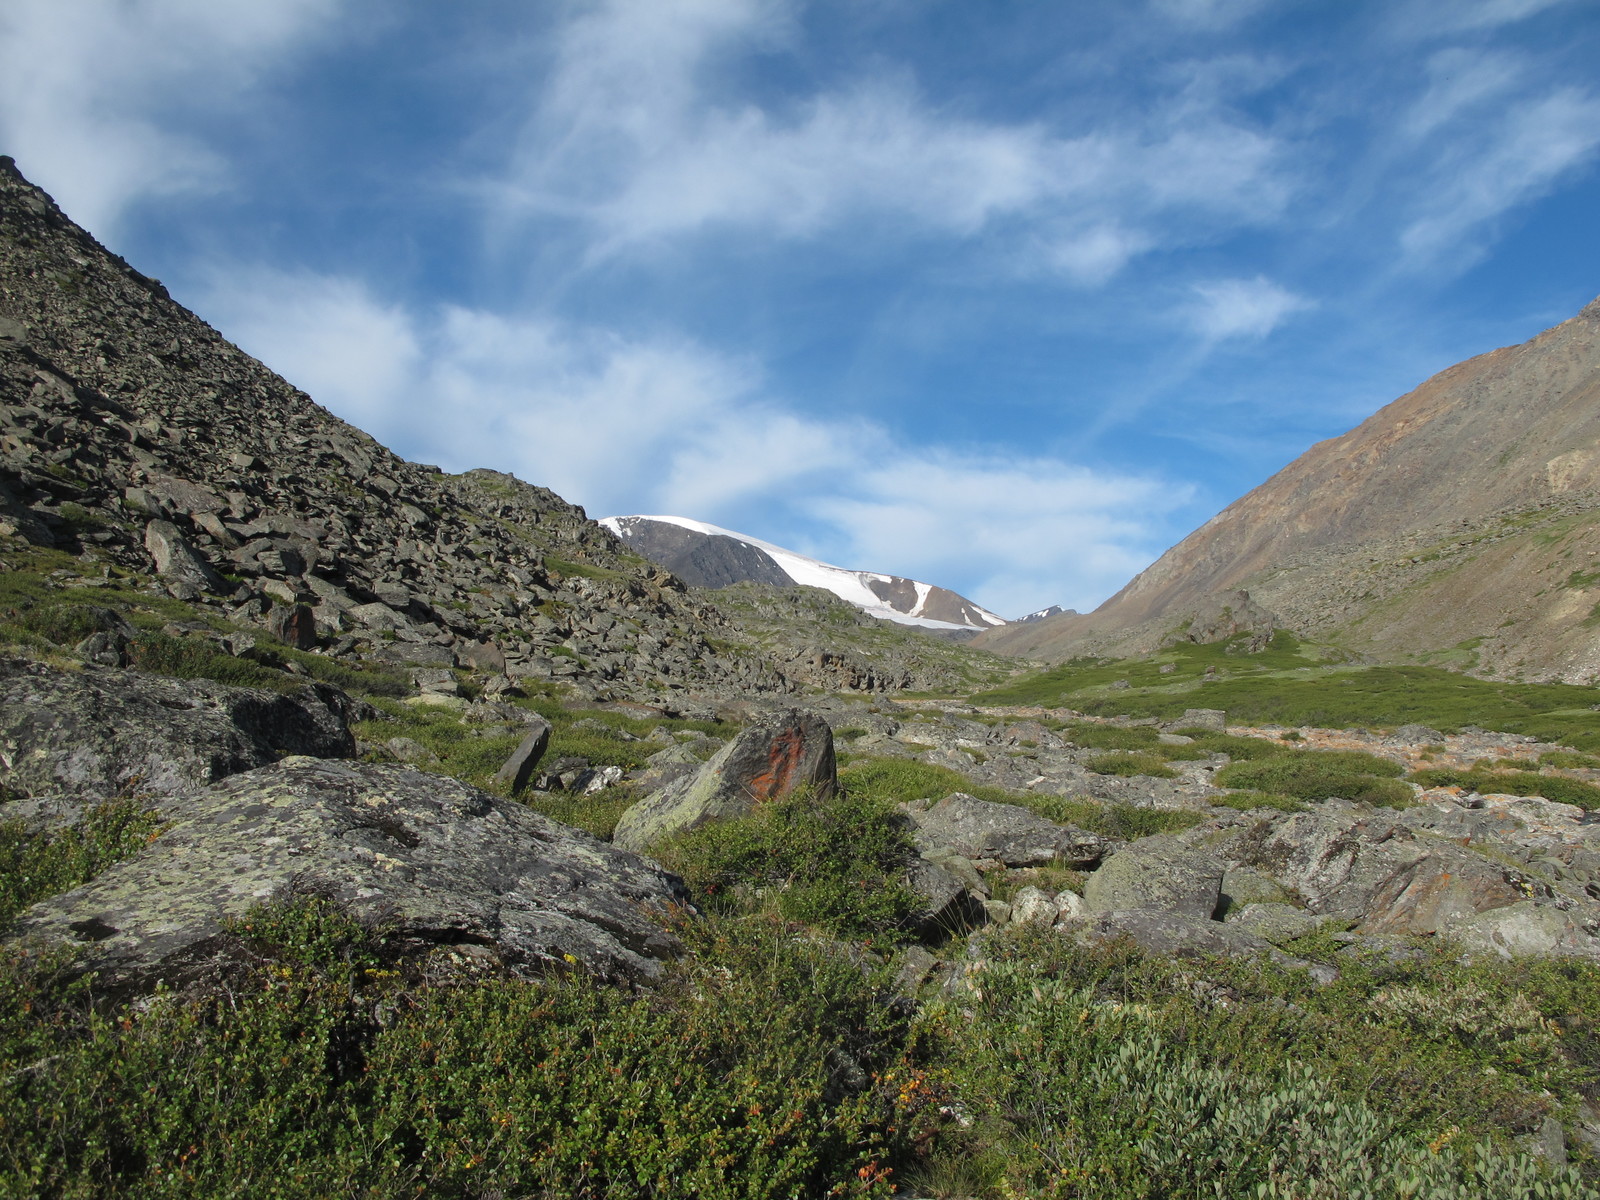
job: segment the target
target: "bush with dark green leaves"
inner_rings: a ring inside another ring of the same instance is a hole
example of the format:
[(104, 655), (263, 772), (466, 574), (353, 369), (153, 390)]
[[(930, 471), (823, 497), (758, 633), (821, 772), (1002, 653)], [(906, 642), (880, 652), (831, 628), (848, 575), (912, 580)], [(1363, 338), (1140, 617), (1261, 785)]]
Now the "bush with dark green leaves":
[(38, 900), (68, 890), (86, 882), (108, 866), (146, 846), (162, 826), (159, 816), (134, 799), (104, 803), (91, 809), (79, 823), (49, 832), (31, 830), (20, 820), (0, 820), (0, 931), (20, 912)]
[(886, 934), (905, 928), (923, 903), (904, 883), (905, 869), (914, 852), (903, 820), (886, 800), (844, 791), (823, 802), (803, 791), (789, 797), (760, 804), (748, 817), (710, 823), (656, 845), (651, 855), (687, 881), (698, 903), (728, 914), (767, 908), (788, 919), (843, 936)]
[(62, 959), (7, 951), (0, 964), (0, 1191), (15, 1196), (442, 1197), (520, 1196), (734, 1198), (889, 1194), (883, 1163), (904, 1153), (906, 1134), (890, 1096), (872, 1080), (898, 1058), (906, 1019), (881, 1001), (882, 978), (776, 924), (700, 922), (683, 932), (695, 953), (650, 992), (631, 993), (574, 975), (529, 982), (499, 976), (419, 988), (391, 957), (381, 929), (362, 928), (316, 897), (299, 897), (233, 925), (236, 952), (256, 963), (222, 995), (158, 995), (143, 1005), (106, 1009)]

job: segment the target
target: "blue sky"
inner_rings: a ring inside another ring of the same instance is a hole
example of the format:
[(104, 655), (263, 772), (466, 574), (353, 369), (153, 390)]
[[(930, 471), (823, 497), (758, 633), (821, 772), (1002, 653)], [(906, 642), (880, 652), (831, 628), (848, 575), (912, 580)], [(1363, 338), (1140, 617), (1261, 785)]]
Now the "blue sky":
[(1563, 321), (1600, 291), (1600, 10), (1597, 0), (1082, 0), (614, 0), (594, 3), (394, 0), (7, 0), (0, 8), (0, 148), (83, 224), (249, 351), (407, 457), (457, 470), (488, 465), (553, 488), (594, 515), (673, 512), (739, 529), (843, 565), (907, 574), (952, 587), (1009, 617), (1052, 603), (1091, 608), (1184, 534), (1320, 439), (1338, 435), (1442, 367)]

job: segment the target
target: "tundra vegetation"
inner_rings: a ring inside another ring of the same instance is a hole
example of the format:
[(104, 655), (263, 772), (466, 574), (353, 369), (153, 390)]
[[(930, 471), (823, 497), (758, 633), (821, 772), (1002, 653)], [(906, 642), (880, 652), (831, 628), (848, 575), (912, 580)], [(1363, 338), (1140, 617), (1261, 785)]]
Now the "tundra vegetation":
[[(1354, 954), (1331, 925), (1283, 946), (1288, 958), (1166, 958), (1122, 942), (1086, 947), (1034, 926), (918, 932), (903, 868), (911, 851), (897, 803), (962, 791), (1128, 840), (1187, 827), (1196, 814), (983, 787), (952, 769), (910, 759), (847, 755), (833, 799), (799, 795), (672, 839), (657, 855), (689, 882), (701, 915), (676, 921), (685, 952), (658, 985), (629, 992), (571, 971), (528, 982), (490, 972), (433, 974), (393, 952), (382, 923), (357, 923), (313, 890), (268, 903), (227, 929), (240, 967), (213, 988), (135, 998), (103, 994), (62, 955), (10, 948), (0, 962), (0, 1162), (7, 1194), (38, 1196), (933, 1196), (1591, 1197), (1597, 1171), (1581, 1144), (1565, 1166), (1532, 1152), (1547, 1120), (1569, 1120), (1600, 1088), (1600, 969), (1583, 961), (1467, 959), (1445, 943)], [(1221, 749), (1248, 804), (1287, 807), (1363, 789), (1374, 804), (1392, 803), (1399, 769), (1384, 759), (1191, 728), (1187, 744), (1167, 744), (1151, 728), (1046, 720), (1089, 749), (1155, 769)], [(131, 796), (54, 835), (0, 827), (5, 920), (36, 897), (73, 886), (158, 833), (158, 821)], [(553, 722), (552, 751), (631, 768), (669, 739), (727, 736), (732, 726), (569, 710), (550, 694), (517, 700)], [(429, 768), (485, 787), (514, 738), (473, 736), (451, 712), (394, 704), (379, 679), (344, 681), (374, 706), (367, 737), (406, 735), (437, 757)], [(531, 793), (531, 802), (602, 831), (632, 795)], [(895, 983), (905, 964), (930, 948), (964, 967), (960, 986), (921, 990)], [(59, 626), (13, 613), (13, 627), (53, 647), (80, 628), (69, 611)], [(1290, 963), (1338, 966), (1331, 984)], [(1056, 867), (1053, 883), (1076, 891), (1082, 876)], [(98, 607), (125, 599), (96, 588)], [(149, 597), (126, 596), (130, 618)]]

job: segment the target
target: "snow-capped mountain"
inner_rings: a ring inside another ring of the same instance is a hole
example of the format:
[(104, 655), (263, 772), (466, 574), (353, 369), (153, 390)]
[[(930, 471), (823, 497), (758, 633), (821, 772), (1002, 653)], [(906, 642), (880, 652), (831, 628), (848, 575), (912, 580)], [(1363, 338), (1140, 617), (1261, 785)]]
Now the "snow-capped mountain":
[(1065, 609), (1058, 605), (1051, 605), (1045, 608), (1029, 614), (1017, 619), (1016, 624), (1022, 624), (1036, 622), (1058, 615), (1078, 615), (1075, 609)]
[(693, 585), (715, 588), (749, 580), (782, 585), (801, 585), (821, 588), (881, 619), (938, 630), (983, 630), (1005, 625), (1006, 620), (948, 589), (893, 575), (837, 567), (747, 535), (682, 516), (610, 516), (599, 521), (638, 553), (662, 565)]

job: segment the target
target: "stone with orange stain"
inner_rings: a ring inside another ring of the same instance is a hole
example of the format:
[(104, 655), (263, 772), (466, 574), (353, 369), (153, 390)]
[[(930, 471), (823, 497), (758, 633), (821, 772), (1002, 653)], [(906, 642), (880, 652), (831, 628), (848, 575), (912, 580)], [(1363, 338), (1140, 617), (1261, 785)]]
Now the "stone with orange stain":
[(696, 774), (677, 780), (628, 808), (619, 821), (613, 835), (614, 845), (641, 851), (665, 837), (714, 821), (747, 815), (758, 805), (808, 789), (820, 802), (832, 796), (838, 784), (831, 729), (819, 715), (794, 709), (767, 717), (746, 728)]

